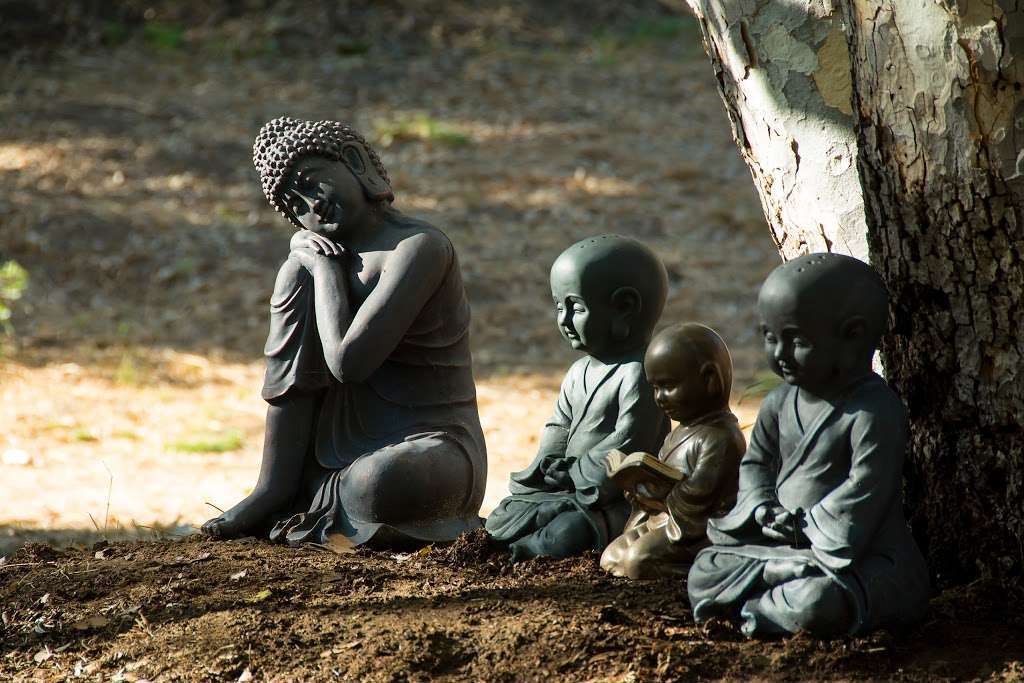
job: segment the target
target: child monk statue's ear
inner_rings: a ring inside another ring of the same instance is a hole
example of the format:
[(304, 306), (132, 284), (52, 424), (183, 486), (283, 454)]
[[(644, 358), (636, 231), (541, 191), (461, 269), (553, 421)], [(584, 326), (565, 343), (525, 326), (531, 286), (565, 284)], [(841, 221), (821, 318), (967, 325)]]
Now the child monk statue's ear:
[(611, 331), (613, 339), (621, 342), (630, 336), (636, 318), (642, 310), (642, 298), (638, 290), (632, 287), (620, 287), (614, 291), (611, 297), (612, 307), (615, 313), (612, 320)]
[(700, 369), (700, 375), (704, 382), (708, 397), (713, 397), (717, 398), (725, 395), (724, 388), (724, 384), (721, 371), (717, 364), (710, 361), (703, 363)]
[(867, 330), (867, 321), (864, 316), (856, 315), (850, 317), (843, 322), (840, 328), (840, 335), (841, 339), (849, 341), (859, 341), (865, 338)]

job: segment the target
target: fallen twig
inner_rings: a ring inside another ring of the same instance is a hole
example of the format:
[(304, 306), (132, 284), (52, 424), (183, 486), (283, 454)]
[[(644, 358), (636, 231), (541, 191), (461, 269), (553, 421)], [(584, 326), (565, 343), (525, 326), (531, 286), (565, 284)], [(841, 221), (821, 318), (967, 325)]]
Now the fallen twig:
[(0, 565), (0, 570), (5, 569), (16, 567), (37, 566), (43, 564), (43, 562), (32, 562), (28, 563), (22, 563), (6, 564)]

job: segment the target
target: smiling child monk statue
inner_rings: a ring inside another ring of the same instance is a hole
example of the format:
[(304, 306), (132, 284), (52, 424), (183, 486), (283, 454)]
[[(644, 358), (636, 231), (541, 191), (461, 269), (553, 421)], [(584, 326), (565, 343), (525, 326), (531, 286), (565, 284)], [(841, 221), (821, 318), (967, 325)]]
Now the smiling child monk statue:
[(872, 358), (887, 321), (887, 292), (881, 279), (869, 265), (844, 255), (813, 254), (797, 258), (773, 270), (760, 290), (757, 309), (769, 366), (786, 381), (764, 399), (741, 465), (737, 505), (725, 516), (708, 522), (708, 536), (714, 545), (700, 552), (688, 576), (689, 596), (697, 622), (716, 616), (740, 616), (743, 632), (749, 636), (773, 636), (802, 631), (821, 637), (866, 633), (877, 628), (897, 629), (923, 619), (929, 591), (928, 570), (905, 522), (902, 507), (902, 468), (907, 439), (906, 412), (900, 399), (872, 369)]
[(262, 464), (255, 491), (222, 515), (205, 523), (202, 532), (217, 539), (267, 532), (273, 541), (324, 543), (328, 534), (342, 534), (352, 546), (367, 542), (409, 544), (449, 540), (480, 525), (478, 514), (486, 477), (486, 452), (478, 416), (468, 339), (469, 310), (454, 249), (442, 231), (400, 213), (389, 205), (394, 197), (385, 168), (366, 141), (350, 128), (334, 121), (308, 122), (282, 117), (265, 124), (254, 145), (254, 160), (268, 201), (299, 229), (291, 241), (289, 256), (280, 270), (271, 302), (271, 327), (264, 353), (268, 362), (262, 397), (269, 403)]
[(572, 347), (587, 354), (573, 364), (564, 378), (554, 414), (542, 431), (537, 456), (525, 470), (510, 475), (510, 493), (486, 520), (486, 530), (496, 542), (510, 546), (513, 562), (537, 556), (566, 557), (602, 548), (621, 533), (630, 509), (619, 486), (607, 478), (604, 460), (609, 450), (648, 451), (659, 447), (668, 431), (668, 420), (655, 404), (653, 392), (645, 377), (642, 363), (644, 351), (664, 307), (667, 293), (667, 271), (654, 253), (638, 241), (615, 235), (604, 235), (580, 241), (563, 252), (551, 267), (550, 282), (559, 330)]

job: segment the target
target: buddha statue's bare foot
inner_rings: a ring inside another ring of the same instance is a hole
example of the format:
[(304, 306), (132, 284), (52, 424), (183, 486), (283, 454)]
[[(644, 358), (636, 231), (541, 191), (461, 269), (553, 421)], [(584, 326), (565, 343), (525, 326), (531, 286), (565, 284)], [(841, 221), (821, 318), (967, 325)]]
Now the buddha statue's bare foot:
[(212, 539), (219, 540), (227, 540), (253, 534), (259, 531), (271, 513), (279, 507), (280, 503), (265, 494), (261, 496), (254, 493), (244, 499), (221, 515), (209, 520), (202, 525), (201, 532)]
[(215, 540), (226, 540), (240, 536), (231, 524), (223, 516), (219, 516), (206, 521), (201, 527), (201, 532), (206, 536)]

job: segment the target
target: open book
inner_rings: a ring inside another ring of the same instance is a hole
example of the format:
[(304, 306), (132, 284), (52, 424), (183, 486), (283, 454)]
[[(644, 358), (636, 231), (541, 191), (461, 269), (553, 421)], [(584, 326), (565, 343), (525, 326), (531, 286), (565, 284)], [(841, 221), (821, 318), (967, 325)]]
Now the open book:
[(639, 484), (649, 491), (668, 491), (678, 482), (684, 478), (683, 472), (662, 462), (656, 457), (648, 453), (636, 452), (628, 455), (618, 450), (611, 450), (606, 457), (605, 464), (608, 477), (626, 491), (637, 492)]

